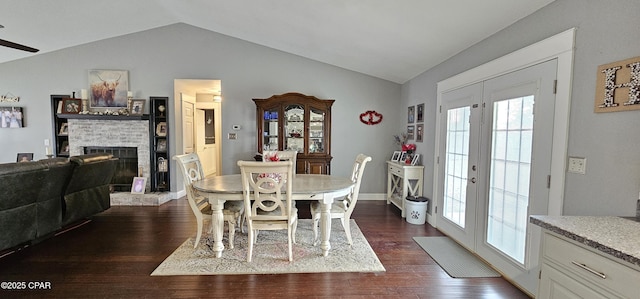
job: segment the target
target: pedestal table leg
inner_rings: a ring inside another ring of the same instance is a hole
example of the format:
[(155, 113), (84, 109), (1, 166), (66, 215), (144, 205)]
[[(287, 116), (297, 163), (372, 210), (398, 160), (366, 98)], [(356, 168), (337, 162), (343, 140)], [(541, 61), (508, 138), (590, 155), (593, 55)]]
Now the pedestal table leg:
[(214, 200), (210, 200), (212, 211), (212, 224), (213, 250), (217, 258), (220, 258), (224, 249), (224, 245), (222, 241), (223, 237), (224, 220), (223, 209), (225, 201), (226, 200), (216, 199)]
[(321, 247), (323, 251), (323, 256), (328, 256), (329, 251), (331, 247), (329, 240), (330, 240), (331, 225), (331, 214), (330, 216), (331, 203), (327, 203), (321, 202), (321, 233), (322, 238), (321, 241)]

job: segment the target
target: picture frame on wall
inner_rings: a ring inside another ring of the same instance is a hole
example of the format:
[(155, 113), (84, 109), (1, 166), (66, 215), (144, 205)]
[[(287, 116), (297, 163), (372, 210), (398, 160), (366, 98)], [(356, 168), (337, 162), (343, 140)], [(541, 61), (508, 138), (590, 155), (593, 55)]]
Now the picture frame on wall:
[(408, 117), (407, 122), (410, 123), (414, 123), (415, 119), (415, 106), (409, 106), (408, 109)]
[(415, 131), (415, 127), (414, 125), (410, 125), (408, 126), (407, 127), (407, 140), (414, 140)]
[(24, 127), (24, 116), (22, 107), (0, 107), (0, 128), (20, 128)]
[(424, 128), (424, 124), (417, 124), (416, 127), (416, 141), (419, 142), (423, 142)]
[(424, 120), (424, 104), (420, 104), (416, 106), (416, 114), (417, 122), (423, 122)]
[(131, 101), (131, 105), (129, 113), (131, 115), (143, 115), (145, 103), (147, 101), (144, 99), (134, 99)]
[(128, 71), (124, 70), (89, 70), (89, 77), (90, 90), (89, 95), (89, 106), (92, 108), (127, 108), (128, 102), (127, 93), (129, 89), (129, 80)]

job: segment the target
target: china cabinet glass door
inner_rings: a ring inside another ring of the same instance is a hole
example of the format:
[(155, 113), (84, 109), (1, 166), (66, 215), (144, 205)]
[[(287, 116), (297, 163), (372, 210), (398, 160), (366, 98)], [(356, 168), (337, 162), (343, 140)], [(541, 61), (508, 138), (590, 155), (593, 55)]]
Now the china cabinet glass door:
[(292, 150), (296, 151), (300, 153), (304, 152), (304, 106), (296, 104), (292, 104), (284, 107), (285, 118), (283, 119), (284, 123), (284, 150)]
[(319, 109), (311, 108), (310, 111), (308, 145), (309, 143), (309, 153), (324, 153), (324, 138), (323, 134), (325, 127), (324, 129), (325, 112)]
[(263, 150), (278, 150), (278, 107), (269, 109), (265, 109), (263, 117), (263, 126), (264, 130), (263, 135)]

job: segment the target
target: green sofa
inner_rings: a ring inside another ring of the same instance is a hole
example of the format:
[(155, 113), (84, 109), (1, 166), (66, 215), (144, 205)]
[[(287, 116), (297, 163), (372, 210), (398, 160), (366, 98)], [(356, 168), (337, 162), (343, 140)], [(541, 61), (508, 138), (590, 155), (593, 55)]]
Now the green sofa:
[(0, 164), (0, 225), (2, 229), (0, 233), (0, 251), (11, 248), (35, 243), (78, 221), (96, 214), (110, 208), (110, 198), (109, 185), (114, 173), (117, 160), (109, 154), (88, 154), (68, 158), (58, 158), (29, 162)]

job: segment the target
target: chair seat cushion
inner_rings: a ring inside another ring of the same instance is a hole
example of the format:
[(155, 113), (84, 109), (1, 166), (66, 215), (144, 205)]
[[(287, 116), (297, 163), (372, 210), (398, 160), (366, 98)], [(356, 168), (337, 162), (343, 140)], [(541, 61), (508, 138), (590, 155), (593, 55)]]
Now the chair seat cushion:
[[(228, 201), (224, 203), (223, 215), (233, 215), (242, 211), (243, 211), (244, 207), (243, 202), (241, 201)], [(204, 214), (211, 215), (212, 213), (211, 205), (206, 205), (200, 208), (200, 211)]]
[[(331, 213), (344, 213), (346, 212), (346, 208), (343, 201), (341, 200), (337, 202), (334, 202), (331, 206)], [(310, 209), (312, 214), (319, 213), (321, 212), (320, 202), (315, 201), (310, 204)]]

